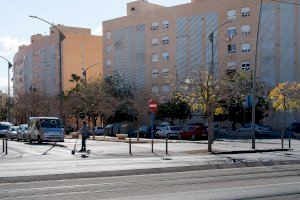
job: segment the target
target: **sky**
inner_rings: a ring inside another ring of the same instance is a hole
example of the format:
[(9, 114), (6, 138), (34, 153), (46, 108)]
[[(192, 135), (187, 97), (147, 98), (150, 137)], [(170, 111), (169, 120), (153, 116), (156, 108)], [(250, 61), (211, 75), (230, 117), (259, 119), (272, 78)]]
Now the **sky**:
[[(135, 0), (55, 0), (1, 0), (0, 9), (0, 55), (13, 62), (13, 56), (17, 51), (19, 45), (25, 44), (29, 44), (30, 36), (36, 34), (49, 34), (49, 26), (41, 21), (27, 17), (30, 15), (34, 15), (56, 24), (61, 24), (68, 26), (91, 28), (93, 34), (99, 35), (101, 31), (101, 25), (103, 21), (127, 15), (126, 14), (126, 4)], [(7, 87), (7, 62), (0, 58), (0, 90), (5, 90)], [(172, 6), (180, 4), (188, 3), (192, 0), (149, 0), (149, 2), (159, 4), (165, 6)]]

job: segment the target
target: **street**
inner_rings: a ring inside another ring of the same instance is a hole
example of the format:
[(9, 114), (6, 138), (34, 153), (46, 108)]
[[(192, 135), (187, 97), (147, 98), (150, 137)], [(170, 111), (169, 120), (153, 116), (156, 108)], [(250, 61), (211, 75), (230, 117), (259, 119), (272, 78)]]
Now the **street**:
[(228, 169), (186, 172), (159, 174), (113, 177), (80, 179), (53, 181), (28, 182), (22, 183), (0, 184), (0, 197), (2, 200), (15, 199), (83, 199), (87, 200), (92, 199), (123, 199), (121, 200), (138, 199), (235, 199), (300, 199), (300, 165), (287, 165), (283, 166), (261, 167), (241, 169)]

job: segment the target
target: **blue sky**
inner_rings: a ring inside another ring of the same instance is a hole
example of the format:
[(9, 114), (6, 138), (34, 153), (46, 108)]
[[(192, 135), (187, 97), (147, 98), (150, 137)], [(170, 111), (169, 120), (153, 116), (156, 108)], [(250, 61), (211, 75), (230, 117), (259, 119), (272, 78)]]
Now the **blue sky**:
[[(51, 0), (2, 0), (0, 8), (0, 55), (4, 56), (12, 61), (19, 45), (29, 43), (30, 36), (37, 33), (48, 34), (49, 27), (46, 23), (27, 17), (30, 15), (35, 15), (45, 19), (56, 24), (63, 24), (67, 26), (72, 26), (90, 28), (92, 29), (93, 33), (98, 34), (101, 29), (102, 21), (115, 18), (126, 15), (126, 3), (134, 1), (132, 0)], [(5, 90), (5, 85), (7, 88), (7, 63), (0, 59), (0, 90)], [(167, 6), (171, 6), (179, 4), (189, 3), (191, 0), (149, 0), (149, 2)]]

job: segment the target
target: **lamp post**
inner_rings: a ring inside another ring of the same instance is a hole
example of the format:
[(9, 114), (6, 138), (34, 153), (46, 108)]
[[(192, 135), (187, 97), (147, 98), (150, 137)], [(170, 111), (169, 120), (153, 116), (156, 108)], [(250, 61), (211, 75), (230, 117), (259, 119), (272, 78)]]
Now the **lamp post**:
[(36, 16), (29, 15), (29, 17), (40, 20), (48, 24), (54, 28), (59, 32), (59, 80), (60, 78), (59, 83), (59, 114), (61, 118), (62, 116), (62, 92), (63, 94), (62, 87), (62, 42), (65, 38), (65, 36), (62, 31), (61, 31), (52, 23), (46, 20)]
[(252, 149), (255, 149), (255, 126), (256, 102), (256, 84), (257, 76), (256, 78), (257, 63), (258, 55), (257, 57), (259, 35), (260, 27), (260, 23), (262, 7), (262, 1), (264, 0), (260, 0), (259, 9), (258, 26), (256, 37), (256, 43), (255, 58), (255, 62), (253, 72), (253, 77), (252, 94), (252, 116), (251, 131)]
[(13, 65), (9, 60), (4, 57), (0, 55), (1, 58), (8, 62), (8, 108), (7, 115), (8, 121), (9, 123), (11, 119), (9, 118), (11, 117), (10, 114), (11, 101), (10, 96), (10, 69), (11, 69)]
[[(208, 38), (211, 43), (211, 65), (209, 70), (209, 74), (211, 74), (213, 79), (215, 78), (214, 75), (214, 32), (225, 25), (234, 21), (227, 21), (220, 25), (216, 28), (209, 34)], [(208, 151), (211, 152), (212, 150), (212, 146), (214, 135), (213, 131), (214, 133), (213, 127), (212, 130), (209, 130), (208, 142)], [(211, 112), (212, 111), (210, 110), (213, 109), (213, 113), (210, 114), (213, 116), (214, 116), (214, 104), (213, 102), (212, 108), (210, 106), (211, 106), (209, 102), (208, 105), (207, 112)], [(211, 116), (208, 115), (209, 120), (208, 121), (212, 120), (212, 124), (214, 120), (214, 118), (210, 119)], [(210, 125), (209, 129), (212, 127)]]

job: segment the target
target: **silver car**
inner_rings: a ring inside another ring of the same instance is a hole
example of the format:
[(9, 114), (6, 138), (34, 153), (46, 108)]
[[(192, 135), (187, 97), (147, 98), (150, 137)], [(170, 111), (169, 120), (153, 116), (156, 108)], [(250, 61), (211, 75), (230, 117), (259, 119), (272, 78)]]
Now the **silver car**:
[(18, 134), (17, 132), (19, 128), (18, 126), (10, 126), (6, 134), (6, 137), (11, 140), (17, 139), (16, 140), (18, 139)]
[(158, 138), (171, 138), (173, 137), (178, 138), (179, 134), (181, 130), (181, 127), (175, 126), (164, 126), (166, 127), (162, 127), (159, 131), (156, 132), (155, 136)]
[(28, 124), (22, 124), (19, 126), (18, 135), (17, 141), (29, 141), (28, 130)]

